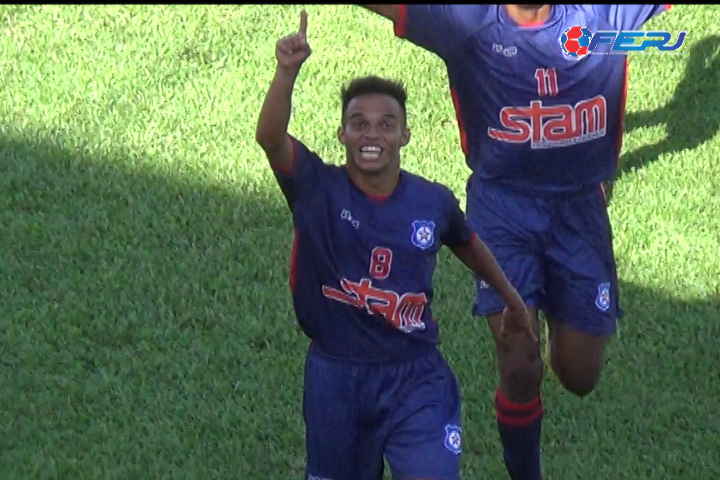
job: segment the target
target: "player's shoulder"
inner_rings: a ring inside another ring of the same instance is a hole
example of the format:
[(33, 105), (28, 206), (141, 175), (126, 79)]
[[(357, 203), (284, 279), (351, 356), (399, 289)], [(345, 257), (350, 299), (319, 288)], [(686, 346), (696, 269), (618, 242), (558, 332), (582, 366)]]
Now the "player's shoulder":
[(425, 198), (431, 200), (446, 199), (454, 195), (448, 186), (440, 182), (431, 180), (421, 175), (411, 173), (404, 170), (402, 170), (404, 177), (408, 183), (408, 187), (413, 195), (419, 198)]
[(597, 5), (591, 5), (581, 4), (575, 5), (571, 4), (567, 4), (566, 7), (569, 11), (575, 11), (583, 13), (595, 15), (597, 13), (596, 10)]
[(334, 184), (342, 180), (342, 177), (348, 177), (344, 164), (340, 165), (326, 162), (322, 156), (311, 148), (295, 137), (291, 136), (291, 140), (293, 144), (293, 154), (294, 172), (303, 178), (308, 178), (308, 174), (321, 182), (315, 184), (317, 189), (323, 190)]
[(409, 172), (409, 171), (402, 169), (401, 173), (403, 177), (403, 181), (406, 181), (411, 188), (427, 190), (433, 190), (437, 188), (435, 182), (422, 175)]
[(451, 5), (443, 5), (445, 13), (451, 15), (454, 23), (460, 31), (464, 32), (466, 37), (472, 36), (484, 30), (491, 24), (499, 21), (498, 10), (498, 5), (460, 4), (453, 4)]
[(481, 29), (492, 23), (499, 23), (499, 16), (498, 11), (499, 5), (479, 5), (456, 5), (458, 8), (458, 12), (464, 22), (472, 24), (476, 29)]
[(309, 156), (318, 159), (322, 161), (322, 158), (310, 147), (306, 144), (300, 139), (290, 134), (290, 139), (293, 145), (294, 152), (293, 153), (297, 156)]
[(452, 5), (446, 5), (445, 8), (451, 9), (451, 10), (455, 16), (462, 20), (473, 21), (483, 20), (487, 18), (492, 18), (492, 14), (497, 11), (497, 5), (467, 4), (454, 4)]
[(575, 15), (575, 18), (582, 17), (586, 22), (586, 26), (598, 29), (603, 29), (614, 30), (619, 27), (617, 25), (619, 17), (632, 17), (645, 8), (651, 8), (651, 5), (609, 4), (596, 4), (588, 5), (585, 4), (581, 5), (565, 5), (569, 14), (568, 17)]
[(319, 167), (324, 170), (340, 173), (341, 168), (339, 166), (326, 162), (323, 157), (314, 150), (299, 139), (293, 136), (290, 136), (293, 146), (293, 154), (296, 160), (303, 160), (312, 162), (317, 167)]

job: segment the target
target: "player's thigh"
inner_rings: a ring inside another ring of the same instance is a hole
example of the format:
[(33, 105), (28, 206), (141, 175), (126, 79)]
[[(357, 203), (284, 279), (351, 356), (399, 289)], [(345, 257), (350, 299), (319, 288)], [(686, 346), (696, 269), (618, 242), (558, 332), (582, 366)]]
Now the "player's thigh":
[(303, 414), (306, 430), (306, 477), (324, 479), (379, 480), (382, 474), (382, 447), (372, 439), (372, 433), (363, 430), (359, 420), (359, 408), (355, 380), (357, 376), (353, 370), (360, 367), (351, 363), (330, 359), (318, 353), (311, 347), (306, 360), (303, 402)]
[(617, 272), (612, 242), (612, 233), (604, 197), (599, 188), (570, 197), (561, 210), (553, 225), (551, 240), (546, 251), (546, 278), (544, 303), (543, 307), (549, 319), (551, 349), (555, 362), (560, 362), (568, 367), (583, 368), (589, 367), (598, 368), (602, 366), (606, 340), (616, 332), (618, 318), (621, 314)]
[(462, 448), (461, 407), (461, 393), (456, 377), (438, 351), (417, 363), (408, 375), (409, 380), (393, 413), (385, 446), (385, 454), (395, 479), (404, 480), (418, 480), (422, 479), (445, 480), (459, 479), (459, 465)]
[[(540, 297), (544, 280), (539, 249), (539, 232), (542, 228), (546, 214), (533, 198), (487, 181), (475, 181), (468, 193), (467, 206), (467, 218), (472, 228), (495, 256), (501, 268), (510, 281), (529, 305), (536, 305)], [(473, 315), (487, 316), (502, 311), (504, 303), (501, 297), (483, 281), (475, 277), (477, 295), (473, 309)]]

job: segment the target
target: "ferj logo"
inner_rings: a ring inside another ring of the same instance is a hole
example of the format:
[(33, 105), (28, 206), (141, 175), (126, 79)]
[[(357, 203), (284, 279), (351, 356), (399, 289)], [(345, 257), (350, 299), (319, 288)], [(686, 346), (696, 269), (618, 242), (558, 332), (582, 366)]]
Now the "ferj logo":
[[(563, 32), (559, 39), (562, 50), (567, 57), (579, 59), (591, 54), (625, 54), (629, 52), (648, 53), (664, 53), (677, 51), (682, 45), (686, 36), (686, 31), (679, 32), (677, 40), (674, 45), (668, 45), (672, 38), (671, 33), (666, 31), (599, 30), (593, 34), (587, 27), (573, 26)], [(598, 51), (599, 45), (611, 45), (607, 51)], [(652, 47), (657, 48), (657, 52), (649, 52)], [(641, 39), (640, 44), (635, 41)]]

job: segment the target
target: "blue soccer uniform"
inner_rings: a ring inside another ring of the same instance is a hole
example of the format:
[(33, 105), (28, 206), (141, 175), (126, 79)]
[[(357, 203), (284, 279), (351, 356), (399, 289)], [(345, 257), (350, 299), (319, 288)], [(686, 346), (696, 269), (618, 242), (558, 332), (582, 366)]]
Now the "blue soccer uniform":
[(370, 480), (382, 477), (383, 453), (397, 478), (459, 478), (459, 455), (461, 451), (461, 398), (456, 378), (437, 349), (438, 325), (432, 314), (432, 279), (437, 253), (443, 244), (450, 247), (469, 244), (474, 235), (454, 195), (445, 187), (401, 170), (398, 186), (388, 198), (370, 198), (351, 182), (346, 168), (328, 165), (297, 140), (293, 140), (293, 168), (285, 173), (275, 168), (275, 176), (291, 209), (295, 232), (290, 279), (294, 307), (300, 326), (311, 341), (306, 362), (303, 409), (306, 426), (307, 477), (340, 480)]
[[(544, 22), (519, 25), (502, 5), (406, 5), (383, 14), (394, 20), (396, 35), (438, 55), (445, 62), (461, 135), (461, 146), (472, 173), (467, 185), (467, 216), (472, 227), (491, 250), (510, 280), (528, 304), (544, 311), (549, 319), (552, 366), (567, 389), (578, 395), (588, 395), (599, 378), (605, 339), (614, 334), (620, 312), (617, 274), (606, 202), (601, 186), (614, 178), (621, 147), (627, 84), (627, 56), (609, 53), (610, 46), (602, 43), (594, 54), (581, 55), (591, 33), (601, 30), (635, 30), (667, 7), (663, 5), (552, 5)], [(513, 480), (540, 480), (540, 443), (543, 408), (539, 392), (543, 369), (537, 346), (503, 342), (494, 330), (502, 372), (494, 403), (506, 467)], [(479, 279), (473, 313), (490, 317), (492, 326), (504, 305), (496, 293)], [(372, 6), (380, 14), (382, 6)]]
[[(621, 146), (627, 84), (626, 55), (592, 54), (579, 59), (569, 57), (561, 50), (560, 37), (573, 26), (587, 27), (590, 31), (636, 29), (664, 9), (666, 5), (555, 5), (549, 18), (540, 25), (517, 25), (501, 5), (403, 5), (395, 29), (396, 35), (437, 54), (445, 61), (461, 134), (461, 145), (472, 174), (468, 187), (467, 214), (473, 228), (492, 250), (509, 279), (529, 304), (543, 308), (550, 317), (557, 318), (586, 333), (606, 336), (614, 333), (619, 310), (617, 277), (610, 227), (600, 183), (613, 179)], [(473, 313), (485, 316), (502, 310), (502, 300), (481, 281), (477, 282), (478, 294)], [(606, 52), (610, 46), (602, 44), (597, 51)]]

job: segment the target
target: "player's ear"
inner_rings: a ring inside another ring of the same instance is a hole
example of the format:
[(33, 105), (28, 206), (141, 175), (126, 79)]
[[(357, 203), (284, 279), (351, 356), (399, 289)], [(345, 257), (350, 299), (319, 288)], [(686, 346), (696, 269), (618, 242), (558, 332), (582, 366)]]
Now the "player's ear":
[(401, 147), (402, 147), (406, 146), (409, 142), (411, 137), (411, 131), (407, 128), (405, 128), (402, 133), (401, 137), (401, 141), (400, 143)]
[(339, 140), (342, 145), (346, 145), (345, 127), (341, 125), (338, 129), (337, 133), (338, 137)]

